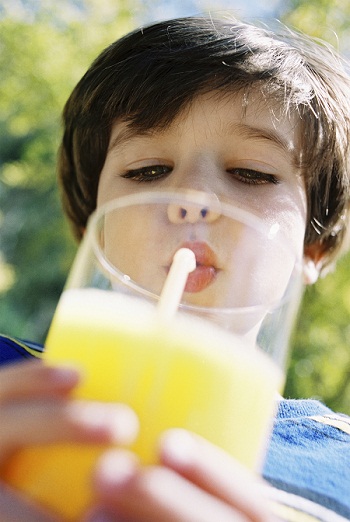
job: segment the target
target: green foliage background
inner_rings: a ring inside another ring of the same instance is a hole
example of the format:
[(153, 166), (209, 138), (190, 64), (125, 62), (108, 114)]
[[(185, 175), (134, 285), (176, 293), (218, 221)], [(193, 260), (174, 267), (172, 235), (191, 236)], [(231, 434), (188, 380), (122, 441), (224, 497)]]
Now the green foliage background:
[[(55, 177), (55, 157), (60, 135), (60, 115), (63, 105), (71, 90), (92, 60), (103, 47), (142, 22), (143, 15), (152, 2), (100, 0), (73, 0), (22, 1), (22, 11), (7, 9), (0, 1), (0, 331), (6, 334), (43, 341), (76, 249), (61, 211)], [(340, 261), (336, 272), (328, 275), (306, 291), (292, 344), (292, 350), (285, 395), (292, 397), (318, 397), (335, 409), (350, 413), (350, 255)], [(350, 50), (350, 4), (341, 0), (291, 0), (283, 3), (275, 17), (314, 36), (324, 38), (348, 55)]]

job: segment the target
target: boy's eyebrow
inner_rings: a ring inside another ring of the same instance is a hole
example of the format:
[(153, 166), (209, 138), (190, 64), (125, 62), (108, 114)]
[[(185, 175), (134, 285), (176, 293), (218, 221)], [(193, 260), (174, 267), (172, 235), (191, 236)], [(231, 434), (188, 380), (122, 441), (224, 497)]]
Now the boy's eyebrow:
[[(280, 149), (289, 154), (295, 152), (295, 144), (273, 129), (253, 126), (246, 123), (238, 122), (230, 122), (224, 130), (228, 134), (239, 134), (251, 139), (265, 140), (275, 145)], [(134, 137), (148, 137), (153, 135), (157, 132), (153, 129), (143, 130), (136, 129), (128, 125), (120, 129), (118, 133), (109, 144), (107, 153), (116, 149)]]
[(154, 134), (154, 130), (145, 130), (141, 131), (137, 129), (133, 128), (129, 126), (125, 126), (120, 130), (110, 143), (108, 147), (107, 153), (112, 151), (116, 149), (132, 138), (138, 136), (136, 137), (146, 136), (150, 136)]
[(281, 148), (286, 152), (290, 154), (295, 149), (295, 145), (293, 141), (288, 139), (273, 129), (260, 127), (256, 127), (243, 123), (232, 122), (229, 125), (228, 131), (233, 134), (238, 132), (242, 135), (248, 137), (246, 138), (265, 140), (271, 142)]

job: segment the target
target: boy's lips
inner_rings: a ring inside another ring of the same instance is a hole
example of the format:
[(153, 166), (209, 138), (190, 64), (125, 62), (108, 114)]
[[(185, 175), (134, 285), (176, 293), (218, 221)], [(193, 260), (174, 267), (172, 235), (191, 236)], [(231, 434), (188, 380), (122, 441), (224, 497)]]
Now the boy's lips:
[(194, 242), (185, 242), (178, 248), (188, 248), (194, 252), (196, 259), (196, 268), (193, 272), (189, 273), (184, 291), (186, 292), (193, 293), (200, 292), (209, 286), (215, 279), (219, 270), (217, 264), (216, 255), (207, 243), (196, 241)]

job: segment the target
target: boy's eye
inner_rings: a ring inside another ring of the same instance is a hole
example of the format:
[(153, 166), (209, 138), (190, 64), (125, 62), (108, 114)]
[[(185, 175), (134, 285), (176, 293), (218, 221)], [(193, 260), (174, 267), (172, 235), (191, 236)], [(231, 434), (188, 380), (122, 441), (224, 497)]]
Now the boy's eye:
[(147, 166), (136, 169), (131, 169), (124, 173), (121, 177), (128, 179), (132, 179), (139, 182), (145, 182), (154, 181), (161, 178), (166, 176), (172, 171), (171, 167), (163, 165), (150, 165), (152, 166)]
[(238, 181), (250, 185), (278, 184), (279, 180), (274, 175), (258, 171), (252, 169), (238, 168), (230, 169), (227, 172)]

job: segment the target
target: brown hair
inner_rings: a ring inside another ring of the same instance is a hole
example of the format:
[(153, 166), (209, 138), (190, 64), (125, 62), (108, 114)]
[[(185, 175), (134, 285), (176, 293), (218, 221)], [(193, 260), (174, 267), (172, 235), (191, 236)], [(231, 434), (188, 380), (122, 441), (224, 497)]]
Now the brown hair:
[(301, 166), (305, 179), (308, 201), (308, 220), (305, 237), (305, 245), (319, 244), (325, 253), (325, 266), (334, 260), (343, 244), (347, 228), (349, 199), (350, 81), (340, 57), (327, 46), (285, 29), (280, 34), (245, 23), (201, 17), (189, 17), (157, 23), (130, 33), (106, 48), (94, 62), (73, 91), (64, 108), (64, 133), (59, 156), (59, 172), (64, 208), (73, 226), (76, 236), (80, 238), (89, 216), (95, 210), (99, 178), (106, 156), (112, 125), (118, 117), (126, 121), (138, 131), (167, 126), (198, 93), (215, 90), (230, 91), (247, 90), (255, 86), (267, 100), (278, 100), (286, 112), (295, 110), (300, 117), (301, 141)]

